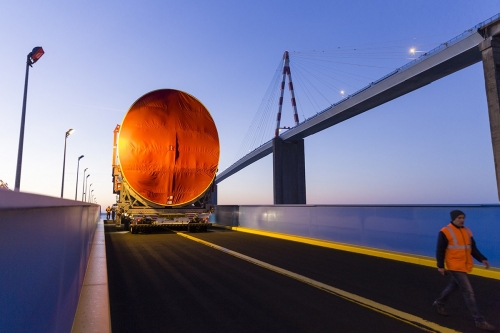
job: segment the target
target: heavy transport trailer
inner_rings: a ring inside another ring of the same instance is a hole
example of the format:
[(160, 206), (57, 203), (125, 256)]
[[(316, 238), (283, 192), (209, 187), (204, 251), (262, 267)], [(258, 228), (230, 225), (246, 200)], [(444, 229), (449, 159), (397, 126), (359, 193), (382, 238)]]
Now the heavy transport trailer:
[(214, 206), (206, 203), (210, 200), (212, 189), (207, 190), (202, 197), (194, 203), (188, 206), (179, 208), (159, 205), (152, 203), (137, 195), (127, 182), (121, 182), (117, 184), (120, 190), (115, 192), (118, 196), (116, 207), (116, 226), (129, 231), (133, 234), (142, 233), (150, 233), (164, 229), (195, 232), (207, 231), (212, 225), (208, 220), (209, 216), (214, 212)]
[[(116, 226), (135, 234), (140, 232), (145, 233), (150, 233), (159, 229), (186, 230), (191, 232), (196, 231), (205, 231), (213, 225), (208, 222), (208, 218), (214, 211), (214, 206), (210, 204), (212, 192), (212, 186), (201, 196), (196, 201), (189, 205), (181, 207), (162, 206), (151, 202), (138, 195), (132, 187), (127, 182), (119, 179), (118, 174), (114, 178), (114, 188), (118, 190), (113, 192), (118, 196), (115, 208), (116, 212)], [(140, 221), (147, 221), (147, 223), (140, 223)]]
[(130, 232), (132, 234), (144, 233), (147, 234), (165, 230), (185, 231), (192, 232), (204, 232), (208, 231), (208, 228), (212, 226), (212, 224), (201, 219), (197, 218), (193, 218), (192, 220), (186, 223), (173, 222), (171, 223), (159, 223), (147, 221), (134, 222), (127, 228)]
[(209, 222), (204, 222), (195, 220), (185, 223), (174, 222), (170, 223), (150, 223), (152, 224), (144, 223), (134, 223), (130, 224), (130, 220), (122, 226), (125, 230), (129, 230), (131, 234), (145, 233), (147, 234), (165, 230), (185, 231), (192, 232), (206, 232), (213, 225)]
[(161, 89), (144, 94), (131, 106), (120, 125), (115, 127), (112, 160), (113, 193), (117, 195), (116, 210), (116, 224), (133, 233), (148, 233), (162, 229), (197, 231), (206, 231), (212, 225), (207, 221), (215, 206), (211, 204), (215, 177), (219, 159), (219, 139), (215, 124), (208, 110), (194, 97), (184, 92), (171, 89)]

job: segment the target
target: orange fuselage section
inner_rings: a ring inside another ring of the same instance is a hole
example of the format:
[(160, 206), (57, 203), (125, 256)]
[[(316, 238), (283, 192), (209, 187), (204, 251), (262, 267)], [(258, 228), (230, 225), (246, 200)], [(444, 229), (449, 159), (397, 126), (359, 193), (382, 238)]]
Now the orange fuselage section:
[(163, 89), (150, 92), (140, 98), (131, 106), (124, 119), (120, 128), (118, 144), (118, 151), (119, 163), (123, 178), (142, 197), (154, 203), (169, 206), (179, 206), (188, 204), (194, 201), (204, 193), (213, 182), (217, 170), (220, 152), (218, 134), (214, 121), (206, 108), (194, 97), (184, 92), (171, 89)]

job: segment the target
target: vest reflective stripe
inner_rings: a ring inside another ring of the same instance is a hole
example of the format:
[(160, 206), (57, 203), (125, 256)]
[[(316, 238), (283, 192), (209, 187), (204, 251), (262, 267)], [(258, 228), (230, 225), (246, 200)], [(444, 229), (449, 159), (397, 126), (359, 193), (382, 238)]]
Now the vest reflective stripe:
[(444, 227), (447, 228), (449, 230), (452, 237), (453, 241), (454, 244), (458, 244), (456, 236), (452, 228), (450, 228), (452, 227), (448, 225)]
[[(449, 243), (447, 248), (450, 249), (468, 249), (472, 247), (469, 245), (462, 245), (464, 246), (456, 245), (450, 245), (450, 243)], [(453, 230), (448, 224), (445, 228), (446, 228), (449, 230), (453, 240), (453, 244), (458, 244), (458, 242), (456, 236), (456, 235)], [(468, 229), (464, 228), (467, 232), (469, 235), (470, 238), (471, 236)]]
[(467, 272), (471, 272), (473, 265), (473, 261), (471, 253), (471, 242), (472, 232), (466, 227), (460, 228), (454, 227), (451, 223), (440, 230), (447, 236), (448, 244), (445, 255), (445, 263), (448, 270)]
[(472, 247), (469, 245), (465, 245), (467, 246), (449, 246), (446, 248), (451, 249), (468, 249)]

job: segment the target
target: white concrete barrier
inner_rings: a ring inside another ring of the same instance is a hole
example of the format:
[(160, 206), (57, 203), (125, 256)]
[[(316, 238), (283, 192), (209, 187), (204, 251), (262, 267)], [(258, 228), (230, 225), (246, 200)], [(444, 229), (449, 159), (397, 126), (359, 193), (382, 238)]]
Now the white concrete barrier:
[(96, 229), (100, 215), (100, 206), (95, 204), (0, 189), (0, 332), (71, 332)]

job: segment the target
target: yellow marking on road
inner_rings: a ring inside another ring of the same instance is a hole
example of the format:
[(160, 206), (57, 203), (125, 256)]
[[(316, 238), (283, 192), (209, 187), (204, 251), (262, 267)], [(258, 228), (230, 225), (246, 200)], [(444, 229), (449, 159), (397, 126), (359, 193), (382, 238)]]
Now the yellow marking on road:
[(390, 307), (380, 303), (371, 300), (348, 292), (328, 285), (301, 275), (259, 260), (231, 250), (223, 247), (180, 232), (176, 232), (178, 235), (213, 248), (238, 258), (275, 272), (294, 279), (312, 286), (337, 296), (380, 313), (396, 319), (429, 332), (441, 332), (445, 333), (460, 332), (455, 330), (441, 326), (435, 323), (425, 320), (421, 318)]
[[(312, 238), (259, 230), (241, 227), (229, 227), (228, 229), (236, 231), (254, 234), (281, 239), (329, 248), (377, 257), (404, 262), (430, 267), (436, 268), (436, 260), (433, 258), (397, 252), (385, 251), (373, 248), (358, 246), (342, 243), (321, 240)], [(494, 268), (486, 269), (479, 265), (474, 265), (474, 270), (469, 274), (493, 279), (500, 280), (500, 269)]]

